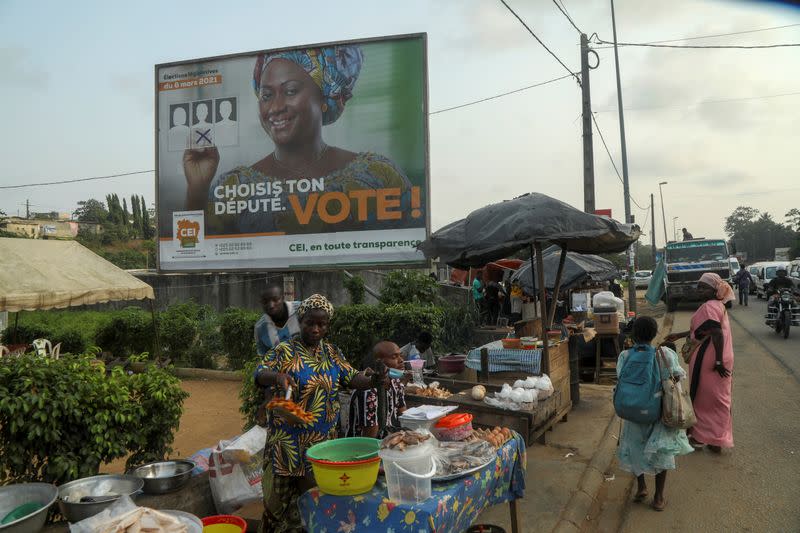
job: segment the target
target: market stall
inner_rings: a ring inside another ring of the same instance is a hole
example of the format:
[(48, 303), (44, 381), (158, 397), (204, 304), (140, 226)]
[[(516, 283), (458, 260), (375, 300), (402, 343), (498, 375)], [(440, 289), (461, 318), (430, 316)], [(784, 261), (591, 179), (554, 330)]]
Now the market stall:
[(524, 441), (519, 434), (512, 434), (511, 438), (497, 449), (494, 459), (481, 468), (451, 480), (432, 482), (430, 497), (419, 503), (398, 503), (390, 499), (386, 480), (382, 475), (368, 492), (355, 496), (339, 496), (328, 494), (316, 488), (305, 493), (298, 501), (306, 528), (312, 532), (341, 532), (356, 533), (376, 531), (445, 533), (465, 531), (486, 507), (508, 502), (513, 533), (521, 532), (517, 515), (516, 500), (523, 497), (525, 486), (526, 452)]

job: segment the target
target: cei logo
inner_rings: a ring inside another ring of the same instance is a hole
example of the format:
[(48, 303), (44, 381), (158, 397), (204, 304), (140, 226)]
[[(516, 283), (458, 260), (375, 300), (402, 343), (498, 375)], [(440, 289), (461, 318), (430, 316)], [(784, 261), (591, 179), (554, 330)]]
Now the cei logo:
[(177, 237), (180, 242), (180, 248), (193, 248), (197, 246), (199, 239), (200, 226), (198, 222), (185, 219), (179, 219), (177, 222)]

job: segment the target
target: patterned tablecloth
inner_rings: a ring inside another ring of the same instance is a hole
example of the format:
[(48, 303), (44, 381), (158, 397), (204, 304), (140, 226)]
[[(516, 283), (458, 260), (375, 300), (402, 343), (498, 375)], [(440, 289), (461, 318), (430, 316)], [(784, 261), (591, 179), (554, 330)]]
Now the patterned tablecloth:
[(524, 497), (525, 484), (526, 452), (524, 440), (515, 432), (513, 437), (498, 450), (496, 460), (477, 472), (449, 482), (433, 483), (431, 499), (415, 505), (398, 505), (389, 500), (384, 477), (379, 475), (378, 481), (370, 492), (356, 496), (334, 496), (323, 494), (317, 487), (302, 495), (299, 501), (301, 516), (309, 533), (363, 533), (380, 531), (390, 533), (452, 533), (465, 531), (486, 507)]
[(488, 349), (488, 372), (516, 371), (528, 373), (534, 375), (539, 375), (541, 371), (542, 350), (538, 350), (506, 349), (502, 347), (502, 341), (495, 341), (469, 351), (466, 362), (466, 366), (475, 370), (481, 370), (480, 361), (480, 353), (482, 348)]

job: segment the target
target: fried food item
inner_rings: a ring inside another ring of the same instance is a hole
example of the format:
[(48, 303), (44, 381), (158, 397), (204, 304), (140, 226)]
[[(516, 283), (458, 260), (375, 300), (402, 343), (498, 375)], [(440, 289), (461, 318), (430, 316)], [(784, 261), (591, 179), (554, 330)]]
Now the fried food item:
[(507, 442), (511, 438), (512, 434), (511, 430), (508, 428), (498, 426), (490, 430), (488, 429), (474, 429), (472, 435), (466, 439), (469, 442), (473, 442), (479, 440), (485, 440), (494, 447), (498, 448)]
[(410, 392), (407, 387), (406, 393), (414, 394), (416, 395), (430, 398), (443, 399), (449, 398), (452, 394), (446, 389), (437, 387), (437, 388), (416, 389), (412, 389)]
[(267, 409), (275, 411), (279, 415), (286, 419), (290, 422), (296, 424), (307, 424), (313, 421), (314, 418), (312, 414), (306, 411), (292, 400), (276, 398), (267, 403)]
[(389, 435), (381, 441), (381, 449), (395, 449), (402, 452), (406, 447), (417, 445), (429, 439), (431, 435), (427, 433), (423, 433), (415, 431), (407, 431), (403, 430)]

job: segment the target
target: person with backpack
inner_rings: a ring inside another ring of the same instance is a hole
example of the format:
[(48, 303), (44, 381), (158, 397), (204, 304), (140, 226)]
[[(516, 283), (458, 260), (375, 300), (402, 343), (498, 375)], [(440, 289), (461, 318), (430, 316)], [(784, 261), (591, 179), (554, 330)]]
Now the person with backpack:
[[(674, 350), (662, 346), (657, 349), (650, 344), (657, 334), (658, 326), (652, 317), (639, 317), (633, 322), (632, 331), (634, 346), (619, 355), (617, 366), (618, 383), (614, 395), (614, 406), (618, 416), (624, 420), (617, 452), (620, 468), (637, 476), (637, 490), (633, 501), (643, 502), (648, 494), (644, 474), (655, 475), (655, 492), (651, 507), (657, 511), (663, 511), (666, 505), (664, 494), (667, 470), (676, 469), (675, 457), (693, 452), (684, 429), (666, 427), (661, 418), (662, 379), (683, 379), (685, 375)], [(662, 357), (656, 358), (660, 350)], [(658, 359), (666, 363), (659, 364)]]

